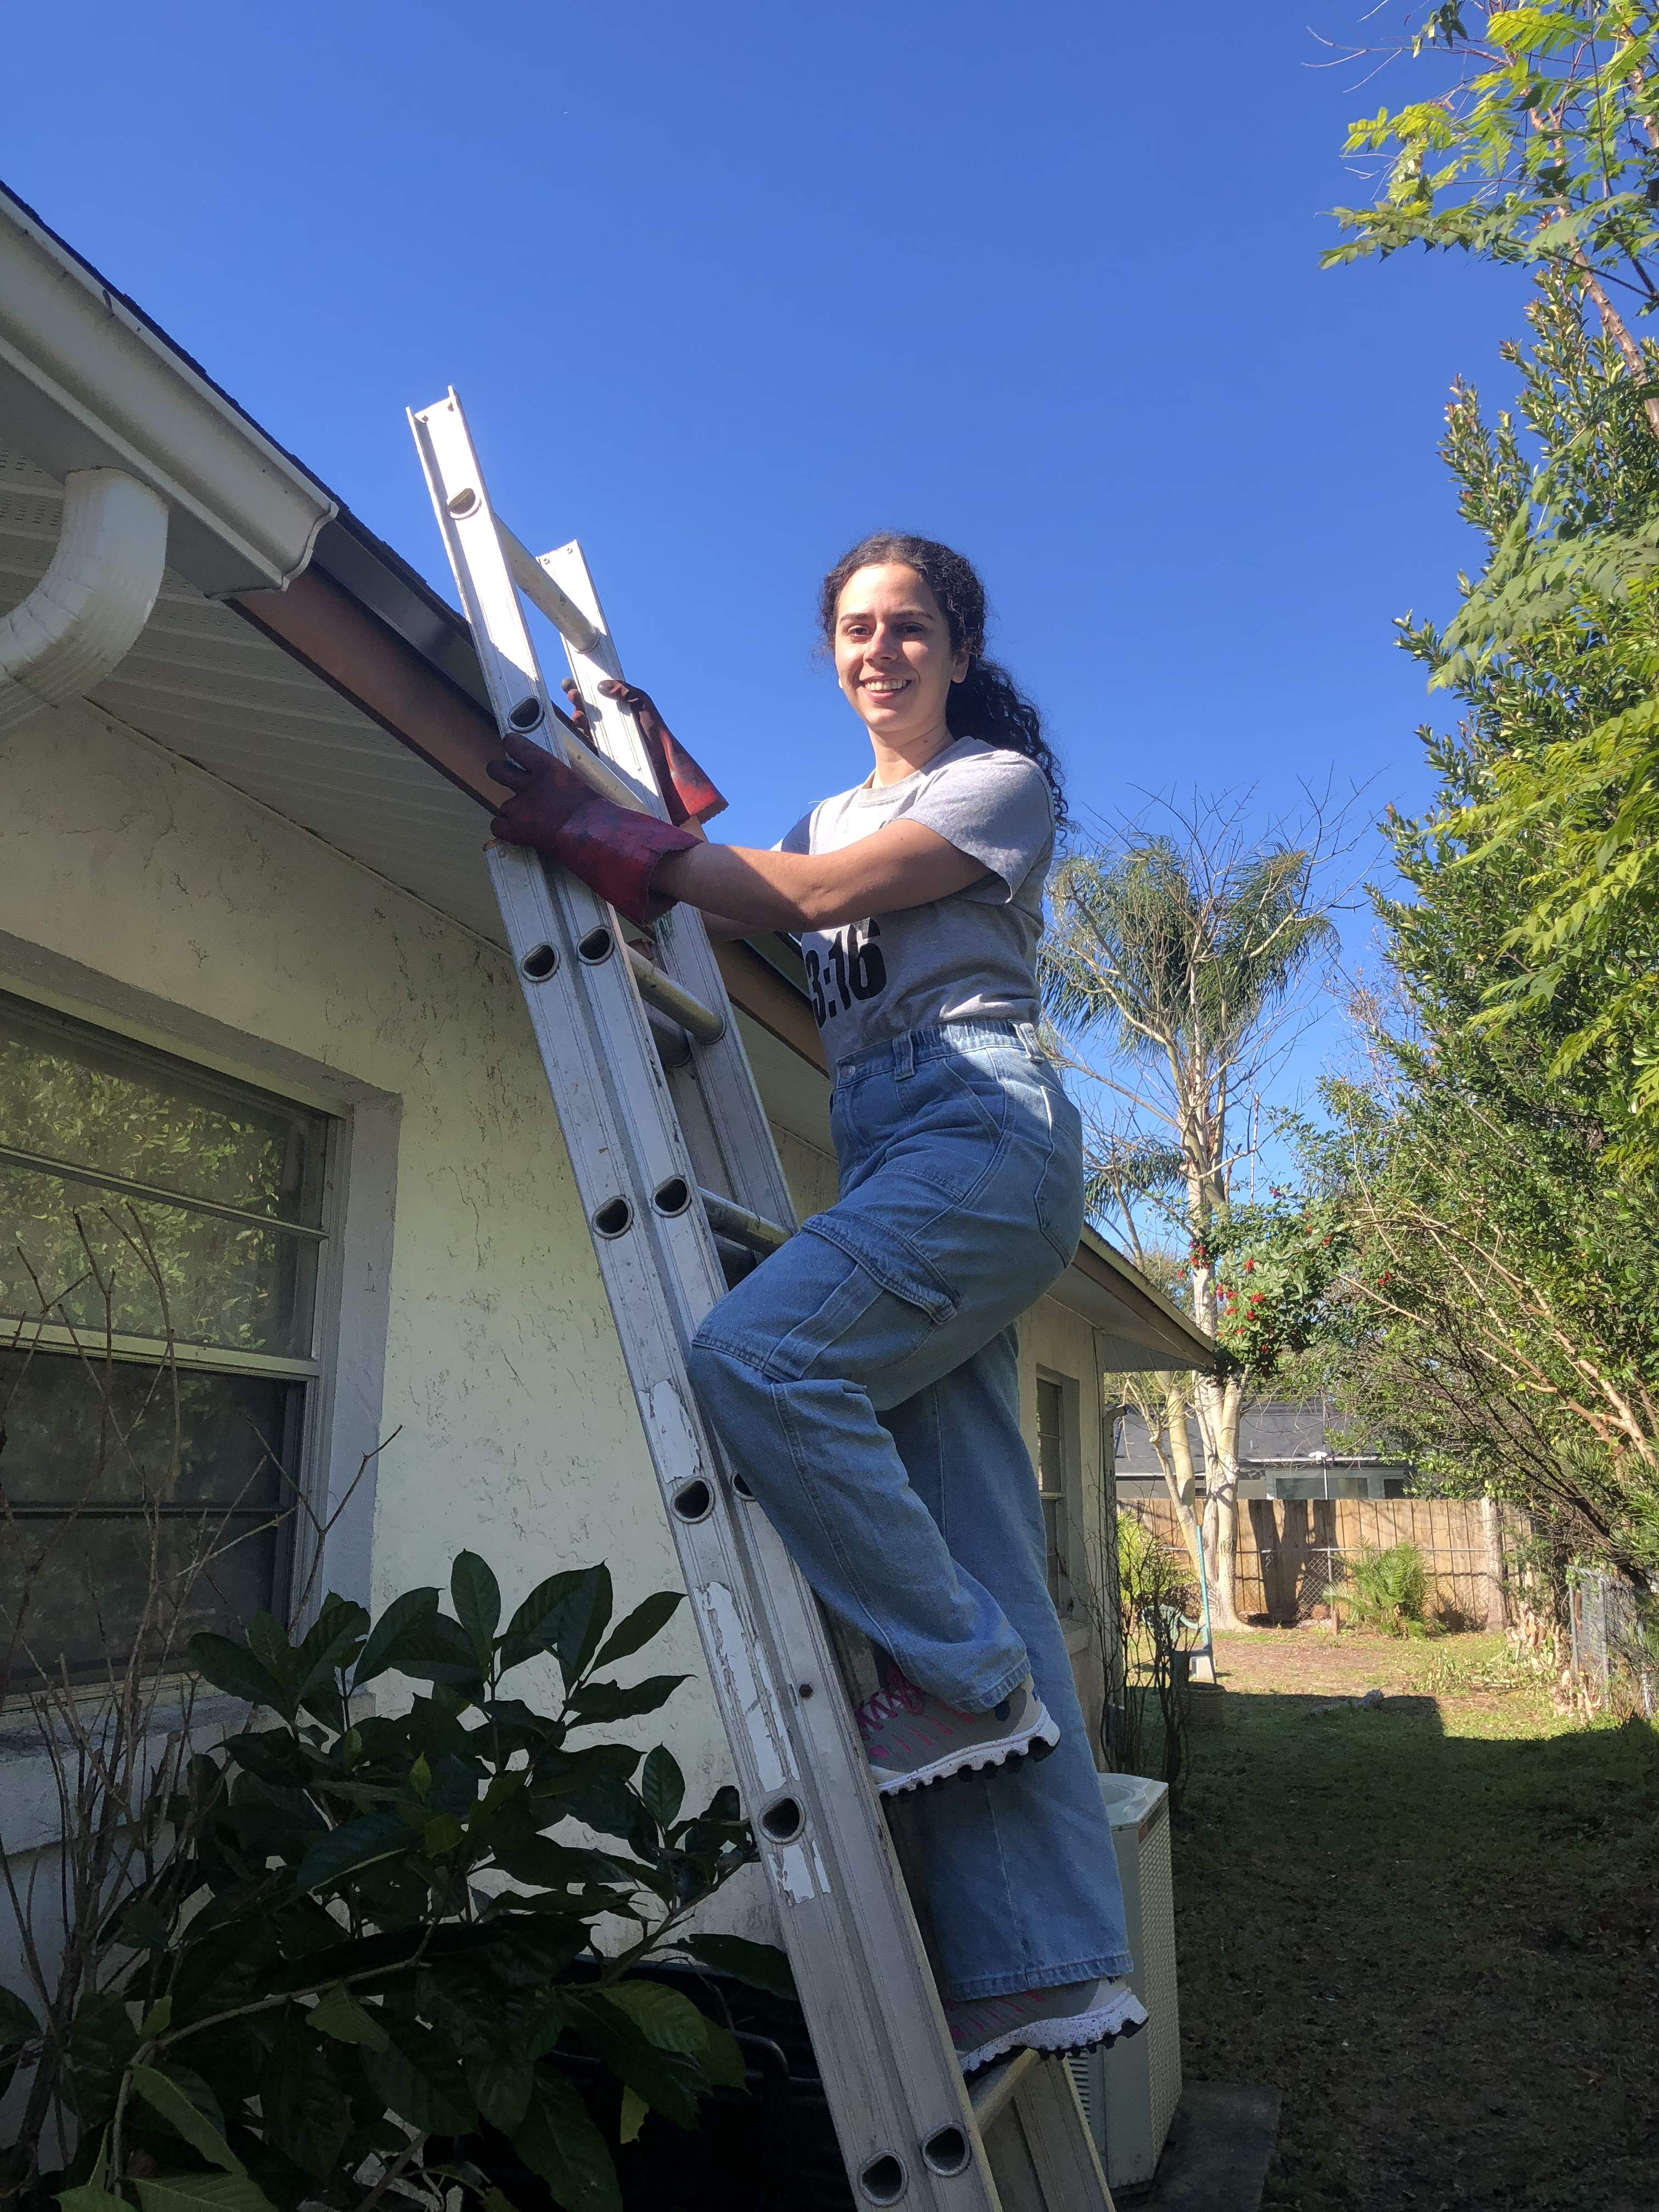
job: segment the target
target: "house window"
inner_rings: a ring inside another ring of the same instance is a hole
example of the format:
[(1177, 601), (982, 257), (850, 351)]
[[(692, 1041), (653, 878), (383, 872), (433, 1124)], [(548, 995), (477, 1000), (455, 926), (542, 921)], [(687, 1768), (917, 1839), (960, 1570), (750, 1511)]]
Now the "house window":
[(1073, 1428), (1068, 1389), (1063, 1382), (1039, 1376), (1036, 1385), (1038, 1483), (1045, 1525), (1048, 1589), (1058, 1613), (1063, 1620), (1075, 1613), (1076, 1602), (1070, 1571), (1069, 1470), (1073, 1455)]
[(180, 1662), (187, 1637), (201, 1627), (229, 1628), (262, 1609), (283, 1610), (308, 1394), (318, 1374), (316, 1331), (329, 1121), (289, 1102), (0, 994), (0, 1686), (21, 1687), (41, 1674), (98, 1676), (141, 1647), (161, 1664)]

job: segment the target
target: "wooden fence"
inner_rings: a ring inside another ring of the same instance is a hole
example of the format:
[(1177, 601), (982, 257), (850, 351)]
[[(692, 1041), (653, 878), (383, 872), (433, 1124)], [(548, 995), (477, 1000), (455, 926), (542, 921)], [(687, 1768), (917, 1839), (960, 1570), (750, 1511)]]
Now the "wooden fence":
[[(1324, 1500), (1241, 1499), (1237, 1569), (1239, 1610), (1249, 1617), (1281, 1626), (1328, 1615), (1331, 1593), (1344, 1586), (1346, 1558), (1409, 1540), (1421, 1550), (1429, 1578), (1428, 1613), (1449, 1626), (1501, 1628), (1505, 1619), (1503, 1510), (1486, 1500), (1340, 1498)], [(1167, 1499), (1154, 1498), (1121, 1506), (1173, 1549), (1183, 1548), (1173, 1506)]]

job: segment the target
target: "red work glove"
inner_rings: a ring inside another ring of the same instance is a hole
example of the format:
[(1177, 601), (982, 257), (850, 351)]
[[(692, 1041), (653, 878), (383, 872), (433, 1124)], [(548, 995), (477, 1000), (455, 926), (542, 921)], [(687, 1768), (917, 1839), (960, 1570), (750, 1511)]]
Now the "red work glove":
[(698, 764), (668, 729), (649, 694), (624, 682), (605, 680), (598, 687), (604, 696), (617, 700), (633, 714), (657, 773), (659, 786), (672, 821), (678, 823), (690, 821), (703, 823), (725, 810), (728, 803)]
[(491, 823), (493, 836), (504, 842), (534, 848), (570, 871), (626, 917), (644, 927), (670, 903), (651, 894), (651, 878), (664, 856), (702, 842), (691, 831), (616, 804), (592, 791), (572, 770), (526, 736), (509, 732), (503, 739), (508, 758), (489, 764), (489, 777), (513, 791)]

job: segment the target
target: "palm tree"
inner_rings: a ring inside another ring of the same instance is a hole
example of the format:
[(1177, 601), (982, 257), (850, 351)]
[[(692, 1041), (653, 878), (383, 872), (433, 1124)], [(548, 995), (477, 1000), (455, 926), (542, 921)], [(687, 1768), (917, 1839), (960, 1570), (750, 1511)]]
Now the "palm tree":
[[(1170, 1194), (1170, 1210), (1188, 1231), (1192, 1312), (1201, 1328), (1218, 1330), (1217, 1240), (1230, 1212), (1233, 1170), (1254, 1141), (1235, 1145), (1229, 1121), (1281, 1063), (1311, 962), (1337, 939), (1316, 884), (1333, 848), (1329, 826), (1316, 813), (1306, 836), (1249, 841), (1237, 811), (1212, 804), (1172, 817), (1175, 833), (1127, 823), (1102, 845), (1072, 850), (1050, 881), (1053, 921), (1042, 954), (1045, 1000), (1054, 1023), (1083, 1050), (1097, 1039), (1111, 1054), (1106, 1072), (1077, 1060), (1119, 1103), (1117, 1123), (1090, 1140), (1096, 1199), (1111, 1195), (1131, 1227), (1133, 1202)], [(1207, 1498), (1204, 1532), (1215, 1612), (1221, 1626), (1237, 1627), (1237, 1433), (1247, 1377), (1237, 1370), (1192, 1376), (1190, 1391), (1205, 1449)], [(1152, 1170), (1133, 1189), (1134, 1162)]]

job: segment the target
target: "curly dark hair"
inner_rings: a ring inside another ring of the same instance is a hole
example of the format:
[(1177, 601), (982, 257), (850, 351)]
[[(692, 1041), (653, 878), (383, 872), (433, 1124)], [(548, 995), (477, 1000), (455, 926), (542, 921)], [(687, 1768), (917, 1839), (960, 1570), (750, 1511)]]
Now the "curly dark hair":
[(979, 574), (964, 556), (937, 541), (900, 532), (872, 534), (842, 556), (823, 579), (818, 610), (824, 643), (833, 648), (839, 598), (852, 576), (864, 567), (890, 563), (908, 566), (922, 577), (946, 621), (953, 652), (968, 650), (968, 672), (947, 695), (946, 725), (952, 736), (973, 738), (1029, 757), (1043, 775), (1052, 795), (1056, 828), (1065, 825), (1067, 813), (1060, 766), (1042, 732), (1039, 709), (1023, 694), (1006, 669), (984, 654), (988, 607)]

